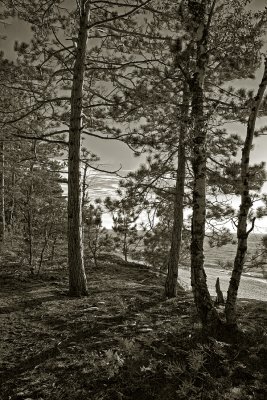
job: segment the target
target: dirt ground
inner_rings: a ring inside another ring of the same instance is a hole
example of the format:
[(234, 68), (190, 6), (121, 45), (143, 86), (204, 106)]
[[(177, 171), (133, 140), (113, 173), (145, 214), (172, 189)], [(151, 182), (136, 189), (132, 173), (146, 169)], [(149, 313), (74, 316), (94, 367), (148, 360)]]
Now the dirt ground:
[(176, 300), (163, 299), (163, 281), (144, 267), (136, 264), (127, 265), (121, 262), (103, 260), (97, 271), (90, 267), (86, 268), (90, 293), (88, 297), (76, 299), (67, 296), (67, 270), (52, 268), (38, 277), (30, 277), (21, 271), (2, 268), (0, 275), (0, 317), (1, 337), (0, 360), (1, 400), (30, 399), (108, 400), (197, 399), (240, 399), (263, 400), (267, 398), (267, 366), (266, 303), (258, 301), (242, 301), (239, 306), (240, 316), (240, 326), (243, 332), (242, 340), (227, 343), (203, 335), (197, 320), (191, 293), (180, 288)]

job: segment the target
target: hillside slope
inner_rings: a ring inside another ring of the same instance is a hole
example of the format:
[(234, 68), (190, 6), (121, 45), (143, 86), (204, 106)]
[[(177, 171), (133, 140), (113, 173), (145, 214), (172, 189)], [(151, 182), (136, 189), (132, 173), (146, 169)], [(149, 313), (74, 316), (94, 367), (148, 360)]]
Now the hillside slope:
[(177, 299), (167, 301), (163, 298), (162, 281), (143, 266), (107, 260), (102, 261), (98, 271), (87, 268), (90, 290), (89, 297), (79, 299), (69, 298), (65, 291), (67, 284), (67, 271), (54, 269), (39, 278), (29, 278), (23, 275), (15, 276), (7, 275), (3, 270), (0, 277), (1, 291), (1, 355), (0, 374), (1, 382), (0, 399), (91, 400), (134, 399), (138, 400), (181, 399), (222, 399), (263, 400), (267, 394), (266, 369), (267, 342), (264, 332), (266, 320), (265, 303), (256, 301), (240, 304), (240, 323), (245, 333), (237, 343), (227, 343), (203, 336), (197, 320), (191, 294), (180, 289)]

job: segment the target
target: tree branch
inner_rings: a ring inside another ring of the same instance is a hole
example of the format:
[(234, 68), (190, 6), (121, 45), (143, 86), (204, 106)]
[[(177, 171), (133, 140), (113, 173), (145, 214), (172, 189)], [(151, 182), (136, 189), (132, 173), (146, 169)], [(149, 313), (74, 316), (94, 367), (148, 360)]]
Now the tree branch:
[(88, 26), (88, 28), (89, 30), (97, 26), (103, 25), (105, 23), (117, 20), (123, 18), (127, 17), (133, 14), (137, 11), (139, 10), (152, 1), (153, 0), (147, 0), (142, 4), (136, 7), (132, 10), (123, 14), (118, 15), (114, 17), (109, 18), (103, 21), (99, 21), (94, 23), (93, 24)]

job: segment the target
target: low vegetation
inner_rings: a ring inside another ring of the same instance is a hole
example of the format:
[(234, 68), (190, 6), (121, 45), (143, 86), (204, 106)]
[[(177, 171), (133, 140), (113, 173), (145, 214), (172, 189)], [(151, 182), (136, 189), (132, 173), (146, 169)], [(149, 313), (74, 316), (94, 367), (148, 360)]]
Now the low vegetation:
[(177, 298), (167, 300), (163, 295), (163, 281), (146, 266), (104, 256), (99, 262), (98, 269), (92, 264), (86, 266), (90, 277), (90, 296), (83, 298), (70, 298), (66, 292), (67, 280), (65, 263), (61, 268), (51, 267), (38, 276), (29, 277), (27, 272), (1, 267), (1, 307), (0, 312), (2, 332), (0, 385), (0, 400), (52, 399), (91, 400), (134, 399), (138, 400), (163, 399), (222, 399), (263, 400), (267, 394), (266, 369), (267, 340), (265, 330), (266, 318), (265, 303), (260, 301), (238, 302), (238, 311), (241, 330), (239, 336), (232, 341), (227, 338), (218, 340), (204, 335), (198, 322), (192, 295), (179, 287)]

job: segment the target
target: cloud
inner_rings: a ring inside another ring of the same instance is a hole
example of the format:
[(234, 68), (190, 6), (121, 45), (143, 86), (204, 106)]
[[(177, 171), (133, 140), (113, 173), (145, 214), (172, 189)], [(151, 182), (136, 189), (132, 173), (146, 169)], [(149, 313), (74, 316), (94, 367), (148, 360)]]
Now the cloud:
[[(115, 196), (117, 190), (119, 186), (119, 182), (121, 179), (121, 177), (107, 173), (103, 172), (99, 172), (94, 170), (90, 170), (86, 181), (87, 185), (88, 195), (91, 201), (93, 201), (98, 198), (103, 199), (108, 196)], [(68, 189), (67, 184), (63, 182), (62, 187), (65, 195), (67, 195)], [(64, 178), (66, 178), (66, 174), (64, 172)], [(125, 170), (122, 171), (125, 172)]]

